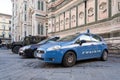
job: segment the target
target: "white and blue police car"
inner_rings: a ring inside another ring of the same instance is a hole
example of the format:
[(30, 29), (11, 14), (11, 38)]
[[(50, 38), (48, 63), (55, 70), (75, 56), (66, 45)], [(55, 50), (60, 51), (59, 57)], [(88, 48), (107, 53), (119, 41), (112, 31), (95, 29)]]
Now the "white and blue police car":
[(69, 67), (73, 66), (76, 62), (76, 61), (81, 60), (95, 58), (99, 58), (104, 61), (106, 61), (108, 57), (108, 51), (107, 46), (103, 39), (99, 36), (94, 34), (88, 33), (81, 33), (83, 34), (78, 33), (76, 34), (67, 36), (63, 38), (62, 38), (56, 42), (47, 43), (47, 44), (40, 46), (34, 54), (36, 57), (37, 58), (43, 60), (44, 62), (51, 63), (62, 63), (65, 67)]

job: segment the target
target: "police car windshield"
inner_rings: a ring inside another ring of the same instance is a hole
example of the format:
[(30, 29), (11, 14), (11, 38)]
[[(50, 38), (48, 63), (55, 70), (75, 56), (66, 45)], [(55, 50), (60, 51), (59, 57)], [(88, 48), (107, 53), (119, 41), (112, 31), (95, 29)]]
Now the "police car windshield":
[(73, 34), (75, 35), (70, 35), (62, 38), (58, 40), (58, 42), (62, 41), (61, 42), (71, 41), (75, 39), (80, 35), (78, 34)]

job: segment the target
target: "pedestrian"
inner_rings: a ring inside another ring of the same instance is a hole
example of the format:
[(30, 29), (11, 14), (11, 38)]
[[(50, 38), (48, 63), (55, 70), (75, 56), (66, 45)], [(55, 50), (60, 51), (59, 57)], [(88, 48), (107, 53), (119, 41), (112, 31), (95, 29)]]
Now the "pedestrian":
[(2, 47), (1, 42), (2, 44), (2, 40), (0, 38), (0, 49)]
[(0, 43), (1, 45), (2, 41), (0, 38)]

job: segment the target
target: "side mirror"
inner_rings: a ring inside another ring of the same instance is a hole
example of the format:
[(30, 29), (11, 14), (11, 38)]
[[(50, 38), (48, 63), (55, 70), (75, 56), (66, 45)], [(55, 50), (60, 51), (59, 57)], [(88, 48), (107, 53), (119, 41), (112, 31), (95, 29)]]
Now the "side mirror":
[(82, 42), (79, 40), (78, 40), (74, 43), (79, 44)]
[(80, 43), (81, 46), (83, 43), (86, 43), (86, 40), (81, 40)]

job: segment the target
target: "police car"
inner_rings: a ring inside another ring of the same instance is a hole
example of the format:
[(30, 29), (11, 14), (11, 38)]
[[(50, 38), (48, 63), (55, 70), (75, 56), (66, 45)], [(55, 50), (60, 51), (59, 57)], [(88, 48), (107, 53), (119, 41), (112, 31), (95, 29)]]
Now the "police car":
[(36, 57), (37, 58), (43, 60), (44, 62), (51, 63), (62, 63), (64, 66), (69, 67), (73, 66), (76, 62), (76, 61), (81, 60), (89, 59), (94, 58), (99, 58), (104, 61), (106, 61), (108, 56), (108, 51), (107, 46), (103, 39), (99, 36), (94, 34), (88, 33), (81, 33), (83, 34), (78, 33), (76, 34), (67, 36), (63, 38), (62, 38), (56, 42), (50, 43), (48, 43), (39, 47), (36, 52), (37, 53), (34, 53)]

